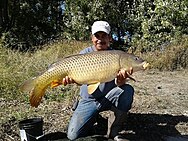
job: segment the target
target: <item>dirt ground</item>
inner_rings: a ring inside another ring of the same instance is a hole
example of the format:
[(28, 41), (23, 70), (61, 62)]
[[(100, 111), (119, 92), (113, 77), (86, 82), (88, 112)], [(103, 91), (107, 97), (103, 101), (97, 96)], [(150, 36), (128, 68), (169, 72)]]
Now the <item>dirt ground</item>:
[[(134, 74), (134, 78), (136, 78), (137, 82), (130, 81), (129, 83), (134, 86), (135, 92), (134, 102), (133, 103), (132, 108), (129, 113), (127, 121), (124, 129), (121, 133), (127, 140), (134, 141), (188, 141), (188, 70), (184, 70), (171, 72), (168, 71), (160, 72), (156, 70), (148, 70), (148, 71), (136, 73)], [(44, 120), (44, 124), (43, 128), (45, 134), (57, 133), (53, 135), (57, 138), (58, 136), (62, 138), (66, 136), (67, 125), (70, 117), (72, 113), (71, 106), (57, 101), (52, 101), (54, 102), (46, 103), (44, 101), (43, 105), (36, 109), (36, 113), (34, 116), (41, 116)], [(18, 122), (15, 117), (11, 117), (6, 121), (2, 122), (0, 126), (0, 141), (11, 141), (20, 140)], [(98, 126), (94, 129), (101, 134), (105, 134), (106, 130), (107, 120), (108, 116), (108, 112), (101, 113), (103, 118), (100, 117), (98, 121), (99, 121)], [(1, 99), (0, 106), (2, 107), (7, 104), (12, 108), (18, 108), (17, 102), (16, 100), (11, 103), (6, 103), (6, 100)], [(77, 139), (80, 140), (106, 140), (106, 139), (96, 135), (85, 138)], [(24, 109), (29, 107), (24, 104), (19, 104), (23, 111)], [(41, 114), (37, 114), (41, 110), (45, 111)], [(6, 112), (3, 113), (6, 119), (6, 113)], [(65, 138), (60, 140), (66, 140)]]

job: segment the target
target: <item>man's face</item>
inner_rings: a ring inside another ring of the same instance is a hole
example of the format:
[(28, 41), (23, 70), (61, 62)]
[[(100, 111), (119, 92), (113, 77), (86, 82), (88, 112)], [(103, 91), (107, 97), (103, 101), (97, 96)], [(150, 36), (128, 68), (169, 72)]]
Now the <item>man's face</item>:
[(98, 32), (93, 35), (92, 36), (92, 40), (93, 44), (95, 47), (97, 51), (103, 50), (107, 50), (110, 44), (111, 39), (110, 35), (109, 35), (106, 33), (101, 31), (99, 32)]

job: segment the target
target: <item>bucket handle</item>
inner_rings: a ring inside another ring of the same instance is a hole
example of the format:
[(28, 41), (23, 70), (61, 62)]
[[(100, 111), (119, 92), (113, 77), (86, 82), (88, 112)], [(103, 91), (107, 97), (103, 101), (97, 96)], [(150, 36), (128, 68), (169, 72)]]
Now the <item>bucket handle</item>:
[(44, 136), (44, 134), (36, 137), (26, 132), (26, 136), (27, 134), (28, 136), (33, 138), (37, 140)]

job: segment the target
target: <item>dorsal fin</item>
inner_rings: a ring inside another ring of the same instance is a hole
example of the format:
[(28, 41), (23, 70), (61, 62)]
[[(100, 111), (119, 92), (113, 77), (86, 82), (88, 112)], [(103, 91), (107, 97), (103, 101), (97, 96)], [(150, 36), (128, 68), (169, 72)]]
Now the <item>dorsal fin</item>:
[(84, 54), (72, 54), (74, 55), (69, 55), (63, 58), (58, 58), (57, 61), (49, 65), (48, 68), (49, 69), (59, 64), (60, 63), (62, 63), (62, 60), (75, 56), (79, 56)]

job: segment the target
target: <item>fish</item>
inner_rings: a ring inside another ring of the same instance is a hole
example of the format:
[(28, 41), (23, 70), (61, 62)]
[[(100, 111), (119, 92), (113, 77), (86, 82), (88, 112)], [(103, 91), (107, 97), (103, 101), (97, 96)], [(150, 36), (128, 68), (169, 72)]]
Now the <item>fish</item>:
[(87, 84), (88, 88), (88, 93), (91, 94), (97, 89), (100, 83), (109, 82), (116, 78), (118, 73), (120, 69), (128, 70), (132, 68), (134, 72), (141, 70), (145, 70), (148, 67), (149, 63), (138, 57), (132, 54), (127, 53), (123, 51), (117, 50), (108, 50), (104, 51), (95, 51), (90, 53), (82, 54), (71, 55), (58, 60), (57, 62), (51, 64), (48, 69), (38, 76), (32, 78), (24, 82), (20, 87), (21, 91), (30, 93), (30, 105), (37, 108), (40, 103), (42, 98), (45, 94), (46, 89), (50, 86), (53, 88), (62, 85), (62, 80), (67, 76), (74, 80), (77, 85)]

